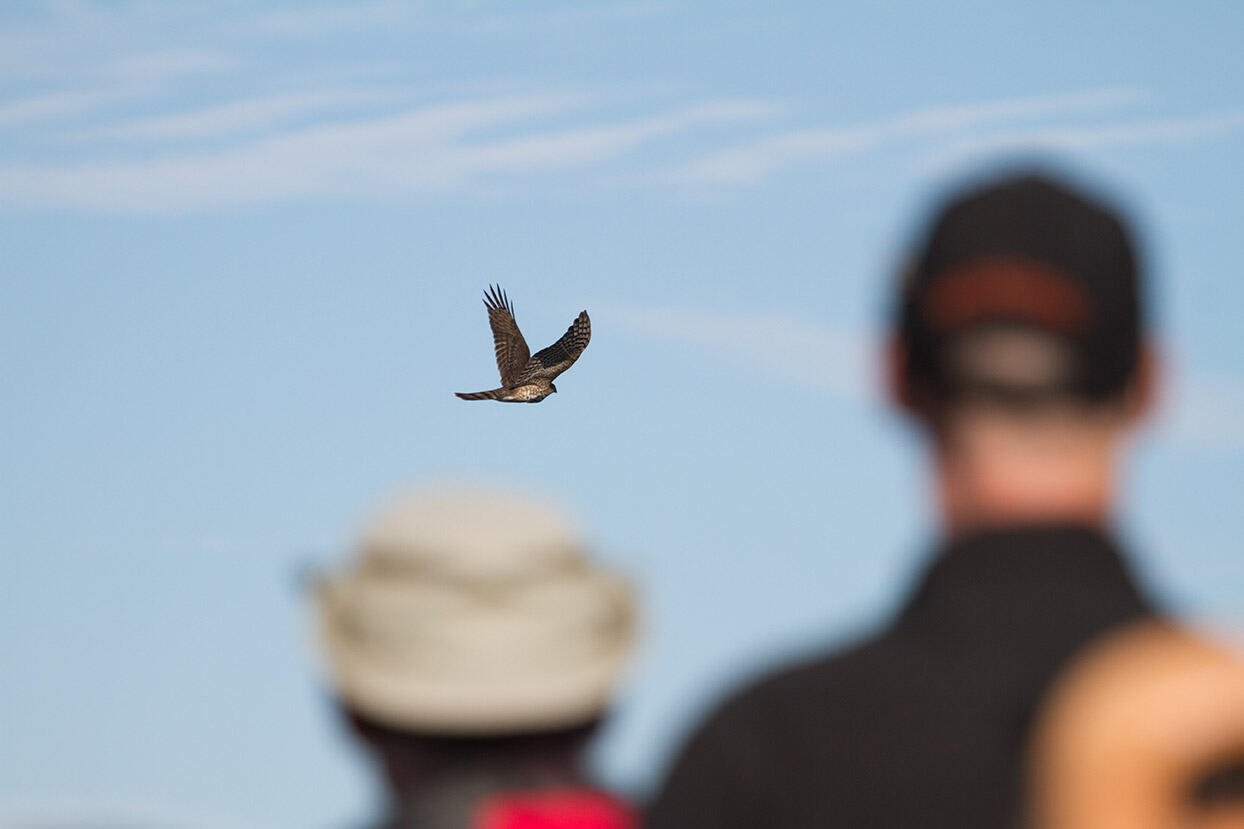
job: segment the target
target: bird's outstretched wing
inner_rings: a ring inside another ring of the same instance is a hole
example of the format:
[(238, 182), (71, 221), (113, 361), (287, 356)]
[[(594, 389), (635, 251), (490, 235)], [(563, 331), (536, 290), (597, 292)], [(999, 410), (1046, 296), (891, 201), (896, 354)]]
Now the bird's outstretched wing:
[(587, 346), (591, 336), (590, 320), (586, 311), (582, 311), (561, 338), (552, 345), (536, 353), (530, 360), (517, 379), (518, 383), (528, 382), (536, 378), (552, 380), (570, 367), (578, 358)]
[(514, 318), (513, 308), (505, 293), (497, 286), (490, 286), (490, 290), (485, 292), (484, 302), (488, 310), (489, 322), (493, 334), (496, 359), (503, 387), (511, 387), (530, 361), (529, 349)]

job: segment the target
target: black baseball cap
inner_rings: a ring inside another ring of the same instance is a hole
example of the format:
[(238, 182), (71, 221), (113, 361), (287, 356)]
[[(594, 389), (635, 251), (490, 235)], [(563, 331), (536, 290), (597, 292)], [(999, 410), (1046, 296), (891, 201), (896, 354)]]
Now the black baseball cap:
[(906, 352), (905, 380), (917, 406), (979, 395), (1020, 403), (1068, 397), (1089, 401), (1106, 401), (1121, 394), (1135, 375), (1140, 356), (1143, 321), (1140, 270), (1131, 236), (1121, 217), (1101, 201), (1044, 174), (1027, 172), (995, 179), (950, 198), (937, 210), (904, 278), (898, 307), (898, 332)]

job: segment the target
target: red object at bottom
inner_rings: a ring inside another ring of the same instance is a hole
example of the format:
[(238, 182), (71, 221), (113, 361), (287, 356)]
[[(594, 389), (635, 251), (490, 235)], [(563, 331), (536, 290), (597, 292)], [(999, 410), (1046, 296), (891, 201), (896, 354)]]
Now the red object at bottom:
[(508, 793), (496, 796), (484, 802), (477, 814), (475, 829), (631, 829), (639, 825), (634, 812), (618, 799), (601, 792), (579, 789), (554, 789), (537, 791)]

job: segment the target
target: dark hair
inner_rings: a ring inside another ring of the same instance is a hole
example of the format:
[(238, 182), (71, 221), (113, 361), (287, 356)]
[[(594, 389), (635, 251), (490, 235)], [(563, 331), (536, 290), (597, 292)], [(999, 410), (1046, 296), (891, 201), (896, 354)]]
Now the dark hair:
[(1206, 770), (1191, 783), (1186, 794), (1188, 801), (1201, 807), (1227, 804), (1237, 806), (1244, 804), (1244, 756), (1237, 756), (1210, 769)]
[(398, 755), (432, 766), (525, 761), (530, 760), (573, 762), (585, 748), (597, 730), (603, 718), (597, 717), (585, 722), (567, 727), (497, 735), (465, 735), (418, 731), (398, 728), (381, 723), (356, 710), (342, 705), (342, 712), (356, 734), (376, 751), (387, 756)]

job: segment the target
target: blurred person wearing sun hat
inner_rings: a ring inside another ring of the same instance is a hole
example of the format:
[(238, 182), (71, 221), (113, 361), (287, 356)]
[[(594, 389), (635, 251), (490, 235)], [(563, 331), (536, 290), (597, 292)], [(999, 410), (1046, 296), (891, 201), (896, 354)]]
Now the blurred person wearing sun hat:
[(593, 565), (571, 523), (543, 502), (507, 493), (462, 490), (403, 497), (381, 511), (365, 529), (354, 563), (317, 584), (317, 621), (333, 691), (345, 717), (385, 774), (389, 801), (384, 826), (489, 829), (580, 827), (584, 829), (616, 829), (633, 825), (633, 815), (623, 802), (590, 783), (581, 765), (584, 750), (609, 709), (634, 641), (635, 603), (626, 581)]

